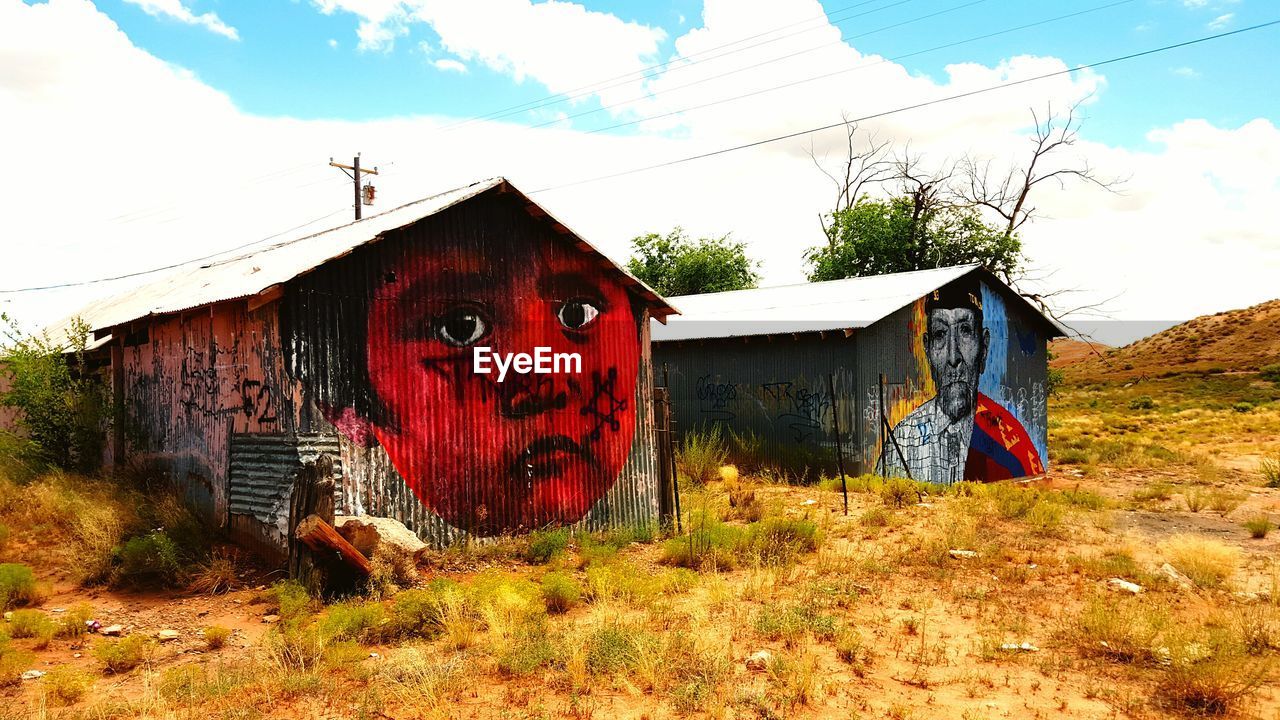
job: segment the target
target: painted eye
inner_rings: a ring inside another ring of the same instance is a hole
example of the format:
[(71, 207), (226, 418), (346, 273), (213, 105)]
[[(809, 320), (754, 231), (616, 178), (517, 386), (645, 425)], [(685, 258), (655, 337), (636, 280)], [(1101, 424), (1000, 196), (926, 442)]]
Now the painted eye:
[(434, 320), (434, 335), (447, 344), (458, 347), (471, 345), (488, 335), (489, 331), (489, 323), (477, 309), (470, 307), (459, 307), (450, 310)]
[(572, 330), (580, 330), (592, 323), (601, 311), (596, 305), (589, 301), (578, 299), (564, 302), (557, 312), (558, 319), (565, 328)]

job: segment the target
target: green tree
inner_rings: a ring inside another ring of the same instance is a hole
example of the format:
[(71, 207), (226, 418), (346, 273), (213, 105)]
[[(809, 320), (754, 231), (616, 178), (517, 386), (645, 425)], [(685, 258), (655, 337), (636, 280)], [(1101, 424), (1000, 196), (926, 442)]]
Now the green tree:
[(34, 445), (40, 461), (69, 469), (89, 472), (100, 464), (109, 413), (109, 399), (106, 385), (99, 374), (87, 365), (88, 326), (77, 320), (68, 334), (69, 349), (52, 341), (47, 336), (24, 333), (13, 319), (0, 313), (5, 343), (0, 359), (0, 370), (8, 376), (8, 388), (0, 394), (0, 403), (17, 409), (19, 426)]
[(665, 236), (652, 233), (632, 239), (633, 256), (627, 263), (627, 270), (663, 295), (676, 296), (754, 288), (760, 279), (754, 269), (758, 263), (747, 257), (744, 244), (729, 241), (728, 236), (690, 240), (678, 226)]
[(828, 244), (806, 250), (805, 257), (810, 282), (933, 268), (979, 262), (1001, 276), (1010, 277), (1016, 272), (1021, 256), (1021, 242), (1018, 236), (984, 222), (975, 209), (918, 200), (918, 195), (910, 193), (886, 200), (862, 198), (852, 205), (833, 213), (827, 226)]

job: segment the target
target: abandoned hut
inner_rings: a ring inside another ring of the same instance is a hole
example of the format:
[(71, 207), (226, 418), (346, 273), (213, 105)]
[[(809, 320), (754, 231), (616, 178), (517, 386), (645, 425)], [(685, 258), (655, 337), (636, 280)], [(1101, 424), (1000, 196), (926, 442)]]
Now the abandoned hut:
[(1066, 332), (998, 278), (977, 264), (833, 281), (670, 298), (681, 314), (665, 326), (653, 325), (654, 368), (658, 383), (667, 385), (677, 433), (714, 432), (725, 439), (739, 462), (810, 476), (837, 468), (837, 426), (845, 472), (905, 476), (929, 482), (984, 481), (1040, 475), (1047, 464), (1047, 341)]
[[(657, 522), (660, 515), (649, 335), (650, 319), (663, 320), (675, 311), (662, 299), (500, 177), (440, 194), (331, 230), (191, 266), (132, 292), (96, 303), (80, 313), (94, 330), (98, 352), (109, 352), (114, 398), (126, 421), (116, 424), (108, 444), (108, 462), (145, 462), (165, 472), (210, 520), (266, 551), (285, 549), (292, 477), (323, 454), (333, 460), (337, 514), (394, 517), (437, 547), (463, 534), (486, 536), (580, 523), (589, 528)], [(555, 364), (508, 367), (504, 378), (476, 366), (478, 347), (497, 355), (548, 352)]]

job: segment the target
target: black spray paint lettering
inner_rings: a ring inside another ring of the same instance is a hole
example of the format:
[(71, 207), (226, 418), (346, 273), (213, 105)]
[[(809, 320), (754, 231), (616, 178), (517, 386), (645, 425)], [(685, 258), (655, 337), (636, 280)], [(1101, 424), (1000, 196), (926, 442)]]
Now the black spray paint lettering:
[(730, 404), (737, 399), (737, 385), (733, 383), (712, 381), (712, 375), (708, 374), (698, 378), (696, 382), (696, 392), (700, 405), (700, 413), (711, 416), (714, 420), (733, 420), (737, 414), (729, 408)]
[(628, 399), (619, 399), (616, 395), (616, 387), (618, 372), (616, 367), (610, 367), (606, 378), (602, 380), (599, 372), (592, 372), (593, 391), (591, 399), (580, 411), (582, 415), (590, 416), (596, 421), (588, 435), (592, 441), (599, 440), (604, 426), (608, 425), (612, 431), (617, 432), (621, 427), (617, 415), (628, 408)]

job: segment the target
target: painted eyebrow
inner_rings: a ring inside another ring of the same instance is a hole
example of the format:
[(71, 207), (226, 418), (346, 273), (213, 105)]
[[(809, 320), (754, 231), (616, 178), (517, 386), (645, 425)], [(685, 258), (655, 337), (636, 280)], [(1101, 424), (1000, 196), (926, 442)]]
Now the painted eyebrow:
[(568, 298), (576, 296), (585, 295), (595, 298), (602, 298), (603, 294), (600, 284), (592, 281), (582, 272), (560, 272), (540, 279), (538, 285), (539, 293), (544, 296), (559, 298)]
[(444, 298), (463, 297), (490, 298), (494, 293), (495, 282), (491, 276), (478, 272), (469, 272), (455, 273), (449, 272), (440, 277), (424, 277), (414, 281), (397, 298), (397, 302), (417, 302)]

